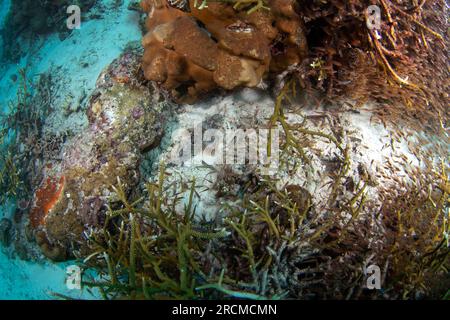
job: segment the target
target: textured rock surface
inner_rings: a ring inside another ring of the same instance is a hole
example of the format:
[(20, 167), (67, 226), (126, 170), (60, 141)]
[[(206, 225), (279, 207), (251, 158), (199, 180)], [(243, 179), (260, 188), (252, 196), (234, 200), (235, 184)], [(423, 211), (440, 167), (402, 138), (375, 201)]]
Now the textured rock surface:
[(53, 260), (64, 260), (75, 250), (79, 250), (83, 243), (84, 232), (93, 227), (102, 226), (104, 212), (107, 204), (115, 200), (111, 198), (110, 188), (120, 179), (125, 187), (125, 192), (131, 192), (139, 181), (139, 164), (141, 153), (152, 148), (162, 133), (163, 118), (159, 104), (152, 90), (140, 84), (143, 78), (139, 71), (140, 57), (131, 53), (125, 53), (100, 75), (96, 89), (90, 99), (88, 111), (89, 125), (86, 130), (65, 144), (62, 154), (62, 160), (50, 162), (45, 168), (44, 179), (35, 193), (33, 205), (30, 211), (30, 222), (36, 233), (36, 240), (45, 255)]
[(140, 5), (148, 15), (146, 26), (148, 31), (143, 40), (144, 52), (143, 67), (146, 78), (161, 84), (177, 102), (194, 102), (200, 95), (219, 87), (229, 90), (242, 86), (255, 87), (270, 73), (278, 73), (284, 71), (288, 66), (300, 62), (306, 54), (307, 48), (305, 33), (301, 20), (295, 11), (296, 2), (292, 0), (274, 0), (268, 1), (269, 10), (262, 10), (249, 14), (245, 11), (235, 11), (231, 4), (208, 2), (208, 7), (201, 10), (195, 8), (192, 1), (189, 13), (169, 6), (165, 1), (143, 0)]

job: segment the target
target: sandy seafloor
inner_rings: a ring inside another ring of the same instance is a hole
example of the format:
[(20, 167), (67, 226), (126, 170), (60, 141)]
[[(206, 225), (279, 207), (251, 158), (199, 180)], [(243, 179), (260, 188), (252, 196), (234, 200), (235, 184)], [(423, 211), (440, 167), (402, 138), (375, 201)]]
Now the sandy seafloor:
[[(126, 10), (130, 0), (125, 0), (119, 10), (107, 10), (108, 14), (103, 14), (101, 19), (81, 21), (81, 29), (73, 31), (70, 36), (62, 41), (55, 35), (40, 38), (36, 42), (37, 47), (33, 52), (22, 58), (19, 64), (11, 65), (0, 64), (0, 105), (3, 113), (8, 102), (16, 97), (17, 87), (10, 79), (12, 74), (17, 74), (20, 68), (26, 68), (28, 78), (33, 78), (46, 71), (60, 67), (60, 84), (58, 95), (62, 97), (69, 97), (75, 103), (80, 100), (81, 95), (88, 96), (93, 89), (99, 73), (116, 58), (120, 55), (126, 45), (131, 41), (140, 41), (141, 35), (138, 22), (139, 16), (135, 11)], [(66, 274), (66, 266), (72, 263), (56, 264), (50, 263), (40, 264), (21, 260), (17, 258), (10, 259), (11, 253), (0, 247), (0, 299), (54, 299), (52, 292), (70, 296), (74, 298), (95, 298), (86, 291), (68, 290), (65, 284)], [(65, 120), (52, 119), (56, 131), (58, 127), (66, 129), (70, 125), (74, 133), (86, 123), (83, 112), (79, 112)], [(0, 217), (10, 217), (15, 208), (15, 202), (12, 198), (10, 203), (0, 208)], [(4, 18), (9, 6), (9, 0), (0, 0), (0, 25), (3, 25)], [(112, 5), (113, 0), (102, 1), (105, 6)], [(84, 68), (79, 66), (87, 62), (89, 66)]]

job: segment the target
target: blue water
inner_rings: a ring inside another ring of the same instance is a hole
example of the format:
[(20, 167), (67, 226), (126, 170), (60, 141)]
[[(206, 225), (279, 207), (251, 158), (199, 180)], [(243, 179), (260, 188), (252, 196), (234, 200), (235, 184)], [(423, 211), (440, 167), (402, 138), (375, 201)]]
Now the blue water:
[[(0, 69), (2, 75), (0, 82), (0, 109), (3, 115), (7, 110), (8, 103), (16, 98), (18, 82), (13, 80), (17, 75), (20, 68), (25, 69), (28, 78), (34, 81), (40, 74), (50, 71), (59, 70), (57, 79), (59, 99), (55, 99), (53, 107), (55, 114), (60, 113), (64, 101), (68, 96), (73, 101), (78, 101), (81, 96), (88, 95), (93, 90), (99, 73), (114, 59), (119, 56), (129, 41), (140, 41), (139, 14), (126, 8), (131, 1), (126, 0), (117, 8), (113, 6), (117, 5), (117, 0), (96, 1), (106, 10), (99, 10), (100, 6), (94, 6), (89, 13), (100, 12), (98, 19), (81, 20), (81, 29), (71, 31), (68, 37), (61, 39), (56, 32), (36, 35), (32, 39), (30, 50), (17, 61), (9, 61), (1, 54)], [(54, 299), (56, 293), (77, 298), (91, 299), (98, 297), (85, 290), (69, 290), (66, 285), (66, 267), (77, 262), (72, 262), (56, 264), (49, 261), (24, 261), (15, 256), (13, 246), (6, 248), (0, 246), (0, 299)], [(63, 121), (56, 117), (47, 120), (53, 121), (55, 130), (69, 128), (73, 134), (85, 125), (85, 118), (81, 115), (75, 115)], [(11, 30), (5, 30), (5, 21), (9, 11), (12, 0), (0, 0), (0, 27), (3, 36), (0, 40), (1, 52), (5, 47), (4, 37)], [(6, 203), (0, 206), (0, 219), (5, 218), (11, 219), (16, 207), (17, 199), (10, 198)], [(30, 44), (28, 39), (23, 46)], [(16, 41), (25, 41), (19, 37)], [(63, 14), (66, 8), (61, 7)], [(65, 20), (59, 23), (67, 24)], [(2, 144), (0, 151), (4, 148)]]

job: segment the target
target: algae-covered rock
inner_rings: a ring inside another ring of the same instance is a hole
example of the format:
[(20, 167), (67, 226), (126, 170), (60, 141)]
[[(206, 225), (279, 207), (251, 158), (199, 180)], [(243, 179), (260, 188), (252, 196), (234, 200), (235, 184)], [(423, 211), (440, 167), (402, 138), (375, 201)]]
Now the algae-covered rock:
[(160, 104), (152, 89), (147, 85), (141, 85), (142, 79), (139, 69), (139, 56), (132, 53), (125, 53), (115, 61), (100, 75), (94, 92), (90, 98), (88, 110), (89, 124), (85, 131), (66, 143), (62, 152), (62, 160), (57, 162), (53, 161), (46, 166), (42, 183), (36, 191), (30, 214), (30, 221), (35, 230), (39, 230), (36, 237), (38, 243), (46, 256), (54, 260), (64, 260), (83, 246), (85, 240), (84, 233), (93, 228), (102, 226), (106, 204), (115, 201), (111, 196), (111, 186), (116, 184), (119, 178), (128, 194), (139, 183), (139, 164), (142, 153), (150, 149), (157, 144), (162, 133), (162, 126), (164, 119)]

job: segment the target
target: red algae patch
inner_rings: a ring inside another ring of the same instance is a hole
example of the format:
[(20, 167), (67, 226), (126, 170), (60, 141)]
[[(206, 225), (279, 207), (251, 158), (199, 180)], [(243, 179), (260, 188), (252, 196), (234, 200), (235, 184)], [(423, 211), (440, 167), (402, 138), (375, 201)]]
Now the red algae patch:
[(59, 200), (63, 190), (65, 182), (64, 176), (60, 177), (62, 178), (56, 179), (49, 177), (45, 180), (41, 187), (36, 191), (35, 196), (35, 201), (34, 205), (31, 210), (30, 215), (30, 220), (33, 228), (37, 228), (39, 226), (44, 224), (45, 218), (50, 211), (55, 205)]

